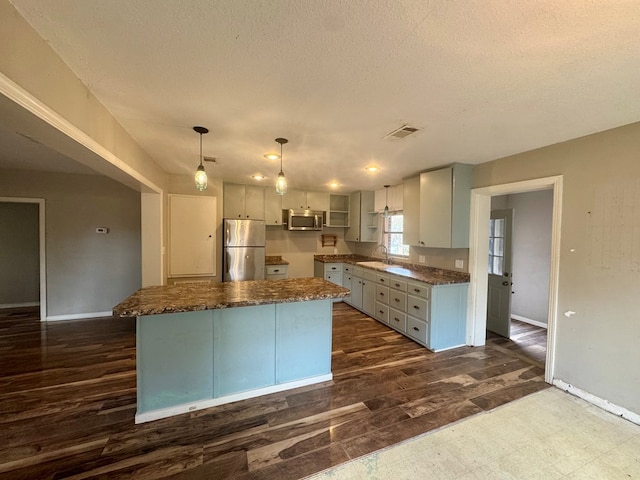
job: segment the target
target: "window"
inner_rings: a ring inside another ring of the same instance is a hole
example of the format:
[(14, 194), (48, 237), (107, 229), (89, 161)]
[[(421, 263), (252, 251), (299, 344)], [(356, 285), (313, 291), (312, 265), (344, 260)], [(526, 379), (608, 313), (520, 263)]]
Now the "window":
[(503, 275), (504, 247), (504, 240), (505, 220), (501, 218), (499, 219), (491, 219), (489, 229), (489, 259), (488, 270), (489, 274), (499, 275)]
[(387, 247), (389, 255), (402, 256), (409, 256), (409, 246), (403, 244), (403, 217), (402, 213), (395, 213), (384, 219), (383, 217), (383, 244)]

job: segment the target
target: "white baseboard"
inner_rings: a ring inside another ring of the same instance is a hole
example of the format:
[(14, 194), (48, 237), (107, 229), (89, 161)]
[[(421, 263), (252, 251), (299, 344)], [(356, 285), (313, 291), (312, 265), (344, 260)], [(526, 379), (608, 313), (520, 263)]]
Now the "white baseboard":
[(135, 423), (137, 424), (195, 411), (241, 400), (252, 398), (263, 395), (280, 392), (291, 389), (332, 380), (332, 373), (311, 377), (300, 380), (285, 383), (239, 393), (217, 398), (182, 404), (177, 406), (159, 409), (143, 413), (136, 413), (135, 418)]
[(554, 379), (553, 383), (556, 387), (584, 400), (608, 412), (625, 419), (633, 423), (640, 425), (640, 414), (636, 413), (612, 403), (605, 399), (603, 399), (558, 379)]
[(511, 314), (511, 318), (519, 321), (546, 329), (548, 327), (547, 323), (545, 323), (514, 314)]
[(32, 302), (16, 303), (4, 304), (0, 304), (0, 309), (17, 308), (26, 307), (30, 307), (39, 306), (41, 302), (37, 301), (39, 302)]
[(102, 317), (113, 317), (113, 311), (108, 311), (106, 312), (96, 312), (76, 314), (57, 315), (47, 316), (45, 321), (60, 321), (69, 320), (88, 319)]

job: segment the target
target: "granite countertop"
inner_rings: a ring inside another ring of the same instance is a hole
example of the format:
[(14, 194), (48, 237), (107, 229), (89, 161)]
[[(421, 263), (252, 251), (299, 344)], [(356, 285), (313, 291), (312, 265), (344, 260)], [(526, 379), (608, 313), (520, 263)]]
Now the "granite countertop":
[(229, 282), (210, 284), (184, 284), (146, 287), (139, 290), (113, 308), (113, 316), (118, 317), (127, 317), (229, 308), (280, 303), (287, 303), (325, 299), (342, 298), (349, 294), (349, 290), (336, 285), (321, 278), (310, 278)]
[(282, 256), (266, 256), (265, 259), (265, 265), (289, 265), (288, 261), (282, 258)]
[(433, 285), (441, 285), (461, 283), (470, 283), (470, 274), (465, 272), (460, 272), (397, 261), (391, 260), (392, 265), (391, 270), (387, 267), (377, 267), (358, 265), (358, 262), (377, 261), (381, 261), (381, 258), (376, 258), (360, 255), (346, 254), (344, 255), (314, 255), (314, 260), (327, 263), (338, 262), (346, 263), (356, 265), (361, 268), (373, 270), (407, 279), (412, 279), (424, 282)]

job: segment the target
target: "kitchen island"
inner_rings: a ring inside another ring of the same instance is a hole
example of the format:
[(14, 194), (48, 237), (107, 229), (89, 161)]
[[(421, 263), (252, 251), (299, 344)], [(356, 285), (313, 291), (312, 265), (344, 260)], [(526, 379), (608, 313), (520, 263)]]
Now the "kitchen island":
[(137, 424), (144, 422), (332, 379), (331, 368), (332, 299), (348, 296), (349, 290), (318, 278), (299, 278), (278, 280), (227, 282), (209, 285), (189, 284), (147, 287), (141, 289), (112, 309), (115, 317), (136, 317)]

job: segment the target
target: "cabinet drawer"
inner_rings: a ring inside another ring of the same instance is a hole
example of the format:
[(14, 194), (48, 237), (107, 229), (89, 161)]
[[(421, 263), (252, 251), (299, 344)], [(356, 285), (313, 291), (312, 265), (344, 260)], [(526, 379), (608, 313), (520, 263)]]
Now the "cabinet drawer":
[(278, 273), (276, 274), (267, 274), (266, 276), (266, 280), (273, 280), (284, 279), (288, 278), (288, 275), (285, 273)]
[(348, 273), (352, 273), (353, 269), (353, 266), (349, 264), (343, 264), (343, 272)]
[(389, 276), (380, 274), (377, 274), (377, 283), (381, 285), (389, 286), (390, 282), (390, 280)]
[(285, 276), (288, 272), (288, 266), (286, 265), (267, 265), (266, 268), (266, 275), (279, 275), (284, 274)]
[(376, 285), (376, 300), (385, 304), (389, 304), (389, 288), (385, 286), (381, 285)]
[(428, 321), (428, 302), (426, 299), (409, 295), (408, 298), (407, 312), (411, 315), (423, 321)]
[(401, 311), (406, 311), (407, 299), (407, 294), (393, 289), (389, 289), (389, 299), (388, 303), (390, 307), (392, 307)]
[(388, 281), (388, 286), (391, 288), (405, 292), (407, 291), (407, 282), (402, 280), (400, 280), (391, 276)]
[(429, 299), (430, 295), (430, 285), (420, 282), (408, 282), (407, 287), (407, 291), (409, 294), (427, 299)]
[(406, 332), (406, 314), (395, 309), (390, 307), (389, 310), (389, 325), (402, 332)]
[(325, 274), (331, 272), (342, 272), (342, 267), (343, 267), (342, 263), (325, 263), (324, 268), (324, 270)]
[(410, 316), (407, 316), (407, 333), (409, 336), (426, 345), (428, 342), (428, 334), (427, 323), (424, 322)]
[(386, 324), (390, 323), (389, 322), (389, 307), (383, 303), (378, 301), (376, 303), (375, 318), (380, 321)]

